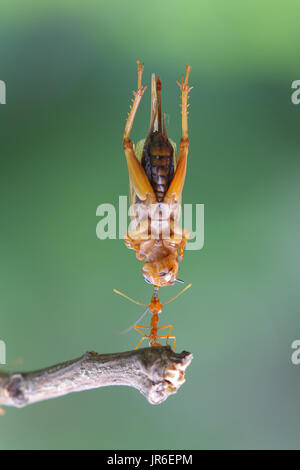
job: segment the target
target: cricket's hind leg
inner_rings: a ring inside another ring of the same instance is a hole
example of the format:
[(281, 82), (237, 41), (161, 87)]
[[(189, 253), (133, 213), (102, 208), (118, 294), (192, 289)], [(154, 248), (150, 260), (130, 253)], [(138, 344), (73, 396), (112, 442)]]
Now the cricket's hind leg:
[(191, 67), (187, 65), (185, 79), (181, 78), (181, 83), (177, 82), (181, 91), (181, 103), (182, 125), (182, 137), (180, 143), (180, 150), (178, 160), (178, 162), (174, 176), (168, 190), (167, 194), (165, 198), (165, 202), (169, 202), (169, 201), (174, 199), (178, 200), (181, 195), (185, 179), (187, 163), (187, 159), (189, 147), (188, 130), (188, 101), (189, 93), (193, 87), (189, 87), (188, 82), (189, 75)]
[(186, 68), (186, 72), (185, 79), (184, 81), (182, 76), (180, 84), (177, 80), (177, 82), (181, 91), (181, 105), (182, 111), (181, 109), (182, 117), (182, 140), (184, 140), (188, 139), (188, 109), (189, 105), (188, 102), (189, 93), (192, 89), (194, 87), (189, 87), (188, 82), (189, 75), (191, 68), (192, 67), (187, 65)]
[(144, 67), (144, 65), (141, 65), (140, 61), (137, 61), (138, 67), (138, 82), (137, 91), (134, 91), (134, 98), (132, 101), (132, 105), (126, 121), (124, 132), (123, 136), (124, 140), (129, 139), (129, 136), (132, 128), (136, 113), (138, 109), (141, 100), (144, 93), (147, 88), (147, 86), (142, 87), (142, 75)]
[(141, 200), (146, 200), (149, 193), (154, 202), (155, 196), (152, 187), (142, 166), (136, 157), (132, 141), (129, 138), (135, 117), (137, 111), (143, 95), (147, 87), (146, 86), (142, 87), (142, 75), (144, 66), (138, 61), (138, 88), (136, 92), (134, 92), (134, 98), (126, 122), (123, 137), (123, 145), (128, 167), (129, 176), (136, 193)]

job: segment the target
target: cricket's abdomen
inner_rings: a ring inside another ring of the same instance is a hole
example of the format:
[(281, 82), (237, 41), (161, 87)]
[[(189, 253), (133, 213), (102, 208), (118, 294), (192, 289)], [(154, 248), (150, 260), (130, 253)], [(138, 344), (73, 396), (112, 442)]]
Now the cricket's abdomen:
[(158, 202), (162, 202), (174, 175), (174, 150), (168, 139), (158, 132), (155, 132), (149, 136), (145, 143), (143, 152), (142, 165), (153, 188)]

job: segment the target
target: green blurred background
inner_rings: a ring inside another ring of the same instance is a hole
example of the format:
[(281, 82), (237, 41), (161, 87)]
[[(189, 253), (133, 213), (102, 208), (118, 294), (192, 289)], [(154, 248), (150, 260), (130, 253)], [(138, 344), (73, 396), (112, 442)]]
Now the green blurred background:
[[(46, 1), (1, 1), (0, 11), (0, 79), (7, 83), (7, 105), (0, 106), (1, 165), (0, 170), (0, 316), (0, 338), (6, 341), (8, 363), (22, 356), (25, 370), (32, 370), (73, 358), (92, 348), (102, 353), (130, 350), (137, 344), (138, 334), (116, 335), (115, 331), (134, 323), (142, 309), (112, 294), (115, 287), (142, 301), (149, 301), (151, 290), (141, 277), (141, 265), (120, 240), (99, 241), (96, 237), (96, 207), (103, 202), (116, 204), (119, 196), (128, 194), (128, 174), (122, 148), (122, 134), (132, 91), (136, 86), (136, 59), (145, 62), (144, 82), (149, 84), (152, 71), (160, 75), (163, 82), (163, 105), (168, 117), (168, 134), (178, 142), (180, 137), (179, 92), (176, 82), (184, 72), (186, 63), (191, 64), (190, 155), (183, 202), (205, 203), (205, 247), (200, 251), (188, 251), (180, 269), (180, 277), (194, 286), (189, 292), (164, 309), (164, 321), (174, 323), (178, 352), (184, 349), (195, 354), (183, 388), (163, 404), (154, 408), (134, 389), (114, 387), (74, 394), (19, 410), (10, 408), (0, 420), (0, 449), (92, 448), (127, 449), (300, 448), (300, 366), (291, 365), (291, 341), (300, 338), (299, 297), (299, 144), (300, 108), (291, 103), (291, 81), (300, 79), (299, 30), (300, 2), (198, 0), (136, 1)], [(150, 92), (146, 91), (132, 135), (135, 141), (145, 136), (149, 124)], [(180, 285), (161, 291), (163, 301), (178, 292)]]

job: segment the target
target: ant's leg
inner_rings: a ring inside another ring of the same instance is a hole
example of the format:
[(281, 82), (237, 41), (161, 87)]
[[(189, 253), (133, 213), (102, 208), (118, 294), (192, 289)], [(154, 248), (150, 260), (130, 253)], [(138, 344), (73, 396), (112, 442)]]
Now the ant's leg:
[(164, 336), (158, 336), (158, 338), (165, 339), (166, 339), (166, 343), (168, 346), (168, 341), (169, 339), (173, 339), (174, 340), (172, 348), (172, 350), (174, 350), (176, 343), (176, 336), (162, 335)]
[(174, 340), (172, 349), (174, 350), (176, 342), (176, 337), (174, 336), (170, 336), (170, 334), (173, 329), (173, 325), (164, 325), (166, 326), (162, 326), (158, 327), (158, 329), (169, 328), (169, 331), (167, 335), (159, 336), (157, 337), (160, 338), (164, 338), (166, 339), (166, 343), (168, 346), (168, 341), (169, 339), (173, 339)]
[(142, 331), (138, 328), (149, 329), (152, 327), (148, 326), (134, 325), (133, 327), (135, 330), (143, 335), (145, 335), (145, 332)]
[(171, 325), (160, 326), (156, 328), (159, 329), (169, 328), (169, 332), (167, 336), (170, 334), (173, 328), (173, 325), (169, 324)]
[(146, 340), (147, 338), (147, 336), (143, 336), (139, 342), (138, 343), (136, 347), (135, 346), (135, 350), (139, 348), (139, 347), (145, 338)]
[(140, 328), (146, 329), (145, 330), (150, 328), (150, 327), (138, 325), (134, 325), (134, 327), (133, 327), (135, 330), (143, 335), (141, 339), (135, 348), (135, 349), (139, 349), (138, 348), (142, 342), (143, 340), (148, 338), (148, 334), (147, 336), (146, 333), (140, 330)]

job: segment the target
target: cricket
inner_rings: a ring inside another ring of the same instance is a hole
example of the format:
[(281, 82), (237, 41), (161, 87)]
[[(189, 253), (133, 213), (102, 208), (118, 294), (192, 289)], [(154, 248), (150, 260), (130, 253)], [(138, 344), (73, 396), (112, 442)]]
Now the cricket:
[(154, 286), (155, 291), (162, 287), (172, 285), (177, 281), (182, 282), (178, 277), (179, 261), (183, 261), (185, 245), (189, 237), (189, 232), (180, 226), (179, 221), (180, 217), (182, 192), (185, 180), (189, 147), (188, 128), (188, 101), (190, 89), (188, 82), (191, 67), (187, 65), (185, 77), (178, 83), (181, 93), (181, 108), (182, 136), (180, 142), (179, 156), (176, 151), (176, 144), (168, 137), (165, 121), (165, 115), (162, 111), (162, 101), (161, 97), (162, 83), (160, 77), (156, 78), (152, 73), (151, 90), (151, 106), (149, 130), (146, 138), (138, 142), (135, 146), (130, 139), (130, 133), (140, 104), (147, 87), (142, 85), (142, 78), (144, 67), (138, 60), (138, 81), (137, 86), (125, 126), (123, 137), (123, 145), (129, 174), (130, 188), (130, 205), (136, 209), (130, 214), (131, 220), (130, 228), (124, 237), (127, 248), (134, 250), (139, 261), (144, 261), (142, 272), (145, 281)]

